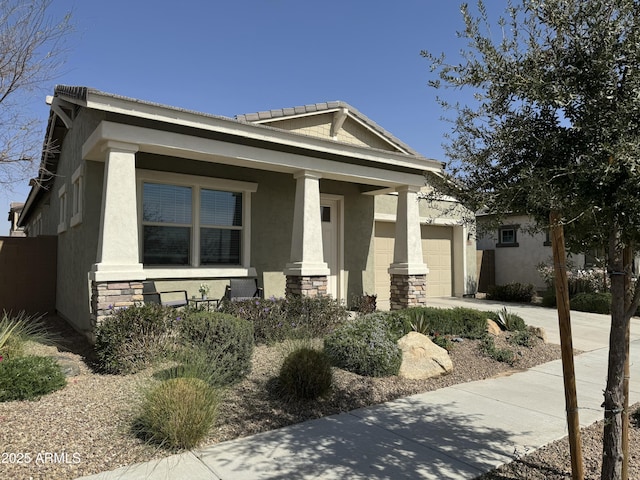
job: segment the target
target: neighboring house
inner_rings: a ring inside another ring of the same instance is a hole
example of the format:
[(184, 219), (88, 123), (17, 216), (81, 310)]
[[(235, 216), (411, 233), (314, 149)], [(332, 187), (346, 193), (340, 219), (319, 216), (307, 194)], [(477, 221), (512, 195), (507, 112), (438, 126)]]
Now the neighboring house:
[(23, 227), (18, 227), (18, 220), (25, 203), (17, 202), (10, 203), (10, 208), (8, 216), (8, 221), (10, 222), (9, 237), (24, 237), (25, 235)]
[(442, 172), (442, 163), (424, 157), (346, 103), (332, 102), (225, 118), (127, 98), (83, 87), (59, 86), (48, 100), (51, 106), (46, 138), (57, 147), (43, 159), (43, 172), (30, 191), (20, 221), (29, 234), (58, 235), (57, 311), (78, 329), (89, 333), (114, 308), (142, 300), (143, 282), (153, 282), (156, 290), (186, 289), (189, 296), (196, 295), (201, 281), (211, 285), (210, 297), (221, 297), (231, 277), (256, 277), (266, 296), (329, 294), (346, 302), (359, 295), (377, 293), (380, 308), (397, 308), (425, 303), (428, 296), (447, 296), (474, 293), (475, 249), (456, 215), (442, 215), (418, 195), (425, 186), (425, 172)]
[[(493, 265), (485, 265), (481, 268), (494, 268), (495, 275), (493, 284), (500, 285), (517, 282), (525, 284), (533, 284), (538, 291), (543, 291), (547, 288), (537, 269), (538, 265), (542, 263), (553, 265), (553, 254), (548, 232), (541, 232), (532, 234), (526, 230), (532, 225), (532, 220), (527, 215), (510, 215), (505, 217), (502, 223), (497, 230), (483, 233), (477, 238), (477, 250), (485, 252), (494, 252), (489, 254), (489, 258), (493, 257)], [(568, 253), (569, 262), (576, 268), (592, 267), (593, 263), (589, 263), (589, 257), (585, 262), (585, 255)], [(490, 223), (490, 216), (484, 215), (478, 215), (476, 219), (479, 231), (483, 231), (483, 225)], [(480, 290), (485, 290), (485, 286), (481, 280)], [(478, 274), (482, 277), (482, 269)]]

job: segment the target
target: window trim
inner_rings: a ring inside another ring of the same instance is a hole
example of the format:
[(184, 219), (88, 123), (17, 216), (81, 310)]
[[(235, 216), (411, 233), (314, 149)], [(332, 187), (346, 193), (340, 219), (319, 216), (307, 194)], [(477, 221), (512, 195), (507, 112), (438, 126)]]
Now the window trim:
[(81, 164), (72, 175), (72, 191), (71, 214), (70, 226), (74, 227), (82, 222), (83, 212), (84, 167)]
[[(143, 264), (143, 222), (142, 218), (143, 210), (143, 186), (145, 182), (188, 187), (192, 188), (192, 230), (189, 265), (181, 266), (160, 265), (143, 267), (148, 278), (159, 278), (169, 276), (189, 278), (195, 278), (199, 276), (216, 277), (241, 276), (255, 276), (255, 269), (251, 267), (251, 193), (256, 192), (258, 187), (257, 183), (159, 171), (136, 169), (138, 216), (139, 248), (139, 261)], [(200, 266), (200, 193), (201, 189), (207, 189), (242, 193), (242, 210), (241, 265)]]
[(67, 229), (67, 215), (68, 203), (66, 183), (64, 183), (58, 191), (59, 207), (59, 222), (57, 228), (57, 233), (59, 234), (65, 232)]
[[(519, 245), (517, 238), (517, 234), (519, 225), (503, 225), (498, 228), (498, 240), (496, 246), (497, 248), (510, 247), (518, 247)], [(513, 242), (503, 242), (503, 231), (513, 230)]]

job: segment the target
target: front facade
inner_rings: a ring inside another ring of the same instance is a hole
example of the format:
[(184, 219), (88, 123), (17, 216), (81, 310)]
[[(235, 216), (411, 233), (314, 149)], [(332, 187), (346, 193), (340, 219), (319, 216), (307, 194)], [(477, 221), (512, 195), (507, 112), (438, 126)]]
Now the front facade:
[(52, 97), (47, 139), (58, 147), (44, 159), (41, 177), (29, 194), (20, 222), (30, 234), (58, 235), (58, 264), (57, 311), (78, 329), (89, 333), (111, 309), (142, 300), (143, 282), (153, 282), (155, 290), (187, 289), (189, 296), (196, 295), (201, 282), (211, 285), (210, 297), (221, 297), (230, 278), (256, 277), (266, 296), (300, 295), (331, 295), (348, 303), (355, 295), (378, 293), (380, 308), (398, 308), (425, 303), (428, 296), (470, 294), (468, 278), (474, 278), (474, 248), (469, 246), (466, 230), (454, 216), (442, 218), (420, 196), (426, 171), (440, 172), (442, 164), (423, 157), (346, 103), (333, 102), (228, 118), (208, 115), (126, 98), (82, 87), (59, 86)]

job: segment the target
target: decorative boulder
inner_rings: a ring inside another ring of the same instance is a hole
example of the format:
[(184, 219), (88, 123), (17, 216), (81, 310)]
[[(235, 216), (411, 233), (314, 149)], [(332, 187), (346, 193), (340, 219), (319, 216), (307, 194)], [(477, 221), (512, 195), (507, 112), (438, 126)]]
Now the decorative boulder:
[(487, 319), (487, 333), (491, 334), (492, 335), (497, 336), (502, 334), (502, 330), (498, 324), (493, 320), (489, 319)]
[(398, 345), (402, 353), (402, 363), (399, 371), (398, 376), (402, 378), (413, 379), (425, 379), (451, 372), (453, 369), (453, 365), (447, 351), (432, 342), (430, 338), (422, 334), (415, 332), (411, 332), (398, 340)]
[(529, 332), (538, 338), (544, 342), (542, 343), (547, 343), (547, 337), (546, 332), (543, 327), (539, 327), (529, 326), (528, 328)]

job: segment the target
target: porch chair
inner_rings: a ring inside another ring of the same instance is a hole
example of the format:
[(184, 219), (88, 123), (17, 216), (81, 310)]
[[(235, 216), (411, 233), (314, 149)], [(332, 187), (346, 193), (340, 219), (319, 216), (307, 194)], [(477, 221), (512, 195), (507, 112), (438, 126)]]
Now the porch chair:
[(230, 279), (230, 284), (226, 286), (224, 295), (221, 301), (240, 301), (255, 298), (263, 298), (263, 289), (259, 287), (257, 278), (241, 278), (237, 279)]
[(143, 292), (142, 292), (144, 303), (153, 303), (176, 308), (186, 306), (188, 302), (187, 290), (157, 291), (154, 282), (143, 282)]

